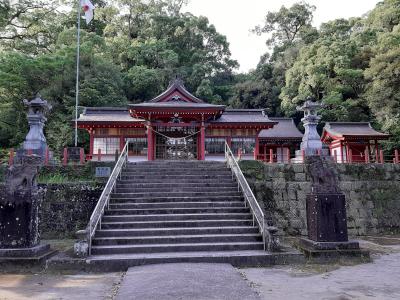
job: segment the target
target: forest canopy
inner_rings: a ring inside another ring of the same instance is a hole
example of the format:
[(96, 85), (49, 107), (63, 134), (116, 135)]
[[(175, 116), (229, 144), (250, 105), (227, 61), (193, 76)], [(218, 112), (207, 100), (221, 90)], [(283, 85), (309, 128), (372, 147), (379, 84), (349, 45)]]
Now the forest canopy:
[[(371, 121), (377, 129), (393, 134), (386, 146), (388, 151), (400, 146), (400, 0), (386, 0), (378, 3), (374, 9), (359, 17), (332, 20), (315, 29), (312, 24), (315, 7), (303, 2), (272, 12), (266, 12), (264, 23), (250, 29), (267, 43), (269, 51), (262, 56), (257, 66), (248, 73), (237, 74), (238, 62), (232, 59), (227, 38), (216, 30), (206, 17), (181, 12), (186, 0), (92, 0), (96, 8), (95, 18), (88, 26), (82, 21), (80, 67), (80, 106), (119, 106), (148, 100), (163, 91), (175, 75), (181, 76), (189, 90), (204, 100), (237, 108), (265, 108), (268, 115), (300, 117), (294, 108), (310, 96), (326, 104), (322, 112), (324, 121)], [(64, 0), (61, 9), (58, 0), (19, 0), (16, 5), (4, 0), (0, 5), (0, 148), (17, 147), (23, 140), (28, 129), (22, 99), (30, 99), (38, 92), (53, 105), (46, 128), (46, 136), (51, 148), (58, 151), (72, 143), (73, 129), (71, 125), (75, 102), (76, 20), (76, 1)], [(79, 143), (83, 145), (87, 137), (81, 133)]]

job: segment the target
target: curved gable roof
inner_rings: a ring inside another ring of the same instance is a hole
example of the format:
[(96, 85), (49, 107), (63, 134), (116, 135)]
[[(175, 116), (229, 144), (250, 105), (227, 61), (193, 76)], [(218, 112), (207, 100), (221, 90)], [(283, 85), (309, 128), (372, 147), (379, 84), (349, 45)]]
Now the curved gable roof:
[(149, 101), (148, 100), (149, 103), (166, 102), (170, 101), (183, 102), (204, 103), (204, 101), (196, 97), (188, 91), (187, 90), (184, 85), (182, 80), (177, 78), (176, 78), (163, 93), (162, 93)]

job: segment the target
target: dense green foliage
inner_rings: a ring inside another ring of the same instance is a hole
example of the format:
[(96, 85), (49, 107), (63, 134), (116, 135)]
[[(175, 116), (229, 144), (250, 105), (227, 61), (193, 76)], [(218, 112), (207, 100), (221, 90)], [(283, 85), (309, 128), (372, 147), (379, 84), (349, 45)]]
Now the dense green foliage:
[[(227, 40), (206, 18), (180, 12), (186, 0), (92, 0), (96, 7), (95, 19), (88, 26), (82, 21), (80, 67), (80, 106), (123, 106), (128, 103), (146, 101), (161, 92), (175, 75), (182, 77), (188, 89), (198, 96), (210, 102), (228, 105), (239, 108), (266, 108), (269, 115), (299, 116), (295, 109), (309, 95), (327, 104), (322, 112), (324, 120), (357, 121), (371, 120), (376, 126), (392, 134), (388, 149), (400, 146), (400, 0), (384, 0), (363, 17), (333, 20), (321, 25), (319, 29), (312, 27), (314, 7), (305, 3), (297, 3), (290, 7), (282, 7), (278, 12), (267, 12), (264, 23), (252, 29), (257, 34), (268, 34), (267, 44), (270, 49), (260, 60), (255, 69), (246, 74), (235, 74), (238, 63), (232, 59)], [(28, 129), (21, 99), (33, 97), (38, 92), (53, 105), (46, 128), (46, 135), (51, 146), (56, 152), (72, 142), (72, 125), (75, 97), (76, 33), (76, 1), (64, 0), (64, 11), (56, 0), (22, 0), (12, 6), (8, 0), (0, 3), (0, 148), (14, 147), (21, 143)], [(84, 143), (88, 137), (81, 133), (80, 144)]]

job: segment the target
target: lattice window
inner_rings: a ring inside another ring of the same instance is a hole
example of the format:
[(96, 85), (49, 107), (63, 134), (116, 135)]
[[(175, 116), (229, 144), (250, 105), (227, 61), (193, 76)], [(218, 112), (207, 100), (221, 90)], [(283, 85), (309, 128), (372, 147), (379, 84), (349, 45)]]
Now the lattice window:
[(115, 154), (116, 150), (120, 151), (120, 140), (119, 138), (115, 138), (109, 137), (111, 138), (94, 138), (94, 154), (98, 154), (98, 149), (101, 149), (101, 153), (104, 154)]
[(139, 155), (137, 156), (143, 155), (147, 155), (147, 138), (127, 138), (126, 137), (125, 142), (129, 141), (128, 149), (129, 153), (129, 155)]
[(205, 146), (206, 154), (223, 154), (225, 150), (225, 138), (206, 138), (205, 141)]
[(231, 139), (231, 148), (232, 152), (236, 154), (237, 153), (239, 148), (241, 148), (243, 154), (251, 154), (254, 152), (255, 144), (255, 138), (238, 138), (236, 137)]

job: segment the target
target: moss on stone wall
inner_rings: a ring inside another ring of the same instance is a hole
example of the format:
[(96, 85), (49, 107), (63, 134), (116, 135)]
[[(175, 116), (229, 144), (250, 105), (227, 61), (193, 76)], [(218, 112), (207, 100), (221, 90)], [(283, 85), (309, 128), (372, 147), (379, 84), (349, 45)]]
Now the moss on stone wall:
[(79, 182), (96, 181), (95, 175), (95, 171), (96, 167), (109, 167), (113, 168), (114, 164), (113, 162), (89, 162), (84, 165), (50, 166), (45, 166), (41, 168), (38, 179), (38, 183), (54, 183), (75, 182)]
[[(43, 166), (39, 172), (38, 181), (40, 183), (55, 183), (78, 182), (86, 182), (97, 181), (97, 178), (95, 178), (95, 173), (96, 167), (109, 167), (112, 169), (114, 166), (114, 162), (88, 162), (83, 165), (70, 165), (64, 166), (60, 165), (54, 166)], [(8, 166), (5, 164), (0, 164), (0, 182), (4, 182), (6, 173)], [(103, 179), (99, 179), (100, 182), (104, 181)]]
[(246, 177), (248, 176), (253, 178), (257, 180), (266, 180), (264, 169), (264, 165), (258, 161), (246, 160), (242, 161), (241, 160), (239, 164), (243, 172)]
[(66, 183), (64, 184), (53, 184), (39, 185), (42, 197), (42, 201), (40, 211), (40, 230), (43, 238), (73, 238), (76, 231), (85, 228), (92, 212), (102, 192), (103, 185), (96, 183)]
[(385, 179), (385, 173), (386, 173), (383, 167), (375, 164), (363, 164), (365, 165), (357, 164), (345, 164), (346, 172), (343, 174), (349, 175), (353, 177), (359, 178), (361, 180), (372, 179), (374, 180)]
[(376, 189), (370, 192), (370, 198), (374, 205), (374, 212), (378, 220), (377, 228), (382, 229), (386, 231), (396, 232), (400, 232), (400, 224), (400, 186), (397, 186), (390, 189)]
[[(39, 189), (41, 201), (39, 208), (39, 228), (42, 239), (53, 239), (70, 238), (74, 237), (76, 231), (85, 228), (92, 212), (102, 192), (103, 184), (97, 183), (78, 183), (55, 184), (39, 184)], [(0, 183), (0, 194), (5, 195), (5, 186)]]
[[(340, 187), (346, 197), (346, 202), (349, 233), (355, 235), (396, 232), (400, 231), (400, 165), (390, 164), (335, 164), (339, 179)], [(303, 164), (274, 164), (242, 161), (240, 165), (261, 206), (273, 215), (275, 223), (288, 234), (306, 234), (306, 194), (310, 192), (310, 183)]]

